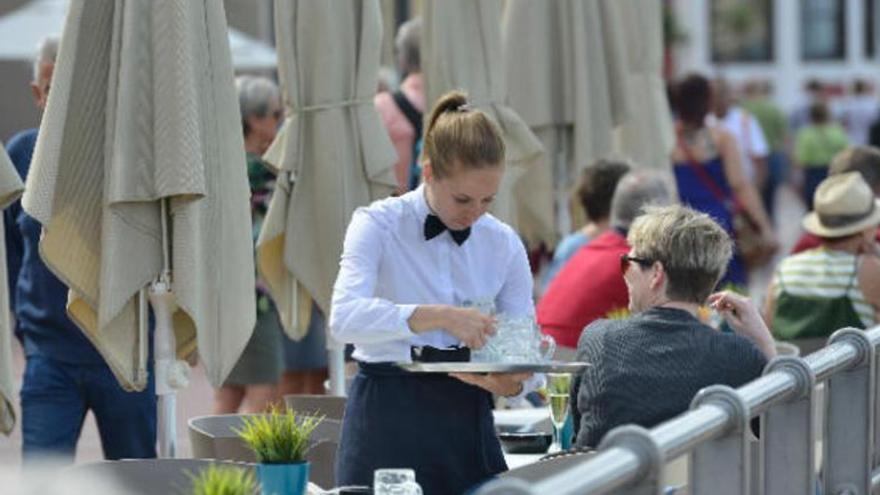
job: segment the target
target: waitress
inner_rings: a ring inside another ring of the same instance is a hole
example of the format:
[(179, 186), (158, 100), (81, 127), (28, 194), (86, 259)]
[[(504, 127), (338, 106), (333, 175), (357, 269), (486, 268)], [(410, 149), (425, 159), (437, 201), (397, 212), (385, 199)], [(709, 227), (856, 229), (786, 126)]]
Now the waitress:
[(329, 326), (335, 340), (355, 345), (353, 356), (359, 363), (359, 372), (352, 382), (344, 418), (336, 468), (338, 485), (372, 485), (373, 471), (380, 468), (413, 468), (425, 494), (456, 495), (507, 468), (495, 432), (491, 411), (492, 394), (511, 397), (531, 390), (538, 379), (526, 374), (421, 374), (405, 372), (391, 362), (467, 360), (467, 348), (479, 349), (494, 332), (494, 320), (474, 309), (460, 307), (465, 302), (493, 303), (498, 312), (516, 316), (533, 315), (532, 279), (524, 246), (511, 228), (487, 213), (502, 180), (505, 148), (498, 128), (484, 113), (470, 108), (464, 93), (450, 92), (441, 97), (432, 111), (424, 139), (423, 185), (399, 197), (378, 201), (355, 212), (347, 230), (338, 278), (334, 287)]

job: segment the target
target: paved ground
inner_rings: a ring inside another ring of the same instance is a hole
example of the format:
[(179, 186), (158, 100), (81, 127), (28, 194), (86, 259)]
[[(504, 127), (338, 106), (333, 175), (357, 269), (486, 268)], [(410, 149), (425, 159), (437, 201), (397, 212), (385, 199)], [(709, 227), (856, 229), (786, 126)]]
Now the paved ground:
[[(190, 386), (178, 396), (178, 456), (185, 457), (189, 455), (190, 449), (187, 433), (186, 422), (188, 418), (211, 413), (212, 401), (212, 391), (201, 368), (195, 368), (192, 373)], [(777, 198), (777, 224), (783, 249), (779, 253), (787, 253), (801, 233), (800, 224), (804, 209), (794, 192), (783, 188)], [(100, 443), (93, 417), (89, 414), (87, 418), (77, 452), (76, 463), (102, 459)], [(0, 466), (9, 467), (20, 464), (20, 428), (18, 424), (10, 437), (0, 437)], [(752, 274), (751, 289), (756, 301), (761, 298), (772, 274), (772, 266)], [(20, 382), (24, 361), (20, 349), (16, 348), (14, 358), (15, 376)]]

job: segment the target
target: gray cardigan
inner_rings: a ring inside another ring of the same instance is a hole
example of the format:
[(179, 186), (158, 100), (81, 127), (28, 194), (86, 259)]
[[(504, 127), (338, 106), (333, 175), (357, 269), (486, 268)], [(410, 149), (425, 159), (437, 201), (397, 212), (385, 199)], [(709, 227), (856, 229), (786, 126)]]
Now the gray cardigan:
[(632, 423), (650, 428), (687, 410), (693, 397), (700, 389), (713, 384), (725, 384), (736, 388), (760, 376), (767, 360), (750, 340), (731, 333), (723, 333), (708, 327), (684, 310), (656, 307), (623, 320), (596, 320), (584, 330), (578, 344), (578, 360), (593, 364), (574, 380), (572, 390), (572, 410), (577, 447), (595, 447), (608, 431), (618, 426)]

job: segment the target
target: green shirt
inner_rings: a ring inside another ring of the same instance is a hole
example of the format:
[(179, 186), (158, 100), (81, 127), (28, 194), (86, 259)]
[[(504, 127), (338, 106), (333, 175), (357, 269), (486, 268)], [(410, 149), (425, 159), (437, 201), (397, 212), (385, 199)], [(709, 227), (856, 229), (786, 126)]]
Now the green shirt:
[(781, 151), (784, 147), (787, 131), (787, 121), (782, 111), (771, 101), (765, 98), (759, 98), (750, 100), (743, 102), (742, 107), (754, 116), (758, 121), (764, 133), (766, 141), (771, 150), (776, 151)]
[(797, 133), (795, 147), (795, 158), (798, 163), (806, 167), (827, 167), (830, 163), (835, 154), (849, 146), (849, 139), (841, 126), (835, 123), (819, 125), (812, 124), (803, 128)]
[[(259, 156), (251, 153), (246, 153), (247, 169), (251, 192), (252, 236), (255, 245), (259, 235), (268, 209), (275, 183), (275, 176)], [(271, 302), (268, 289), (260, 279), (259, 274), (257, 274), (256, 296), (257, 300), (257, 313), (260, 317), (271, 308)]]

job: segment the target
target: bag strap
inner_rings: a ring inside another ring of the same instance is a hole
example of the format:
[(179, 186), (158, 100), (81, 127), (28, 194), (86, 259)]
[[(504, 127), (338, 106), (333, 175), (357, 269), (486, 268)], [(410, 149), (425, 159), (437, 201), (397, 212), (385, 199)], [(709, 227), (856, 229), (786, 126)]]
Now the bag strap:
[(414, 106), (406, 97), (400, 89), (391, 94), (395, 103), (413, 127), (416, 135), (416, 141), (422, 138), (423, 114), (418, 110)]
[(731, 198), (726, 195), (717, 181), (716, 182), (696, 158), (689, 146), (683, 140), (681, 129), (677, 129), (677, 137), (678, 145), (684, 154), (686, 161), (695, 173), (698, 179), (702, 182), (718, 201), (725, 205), (730, 209), (732, 204), (736, 208), (736, 200)]

